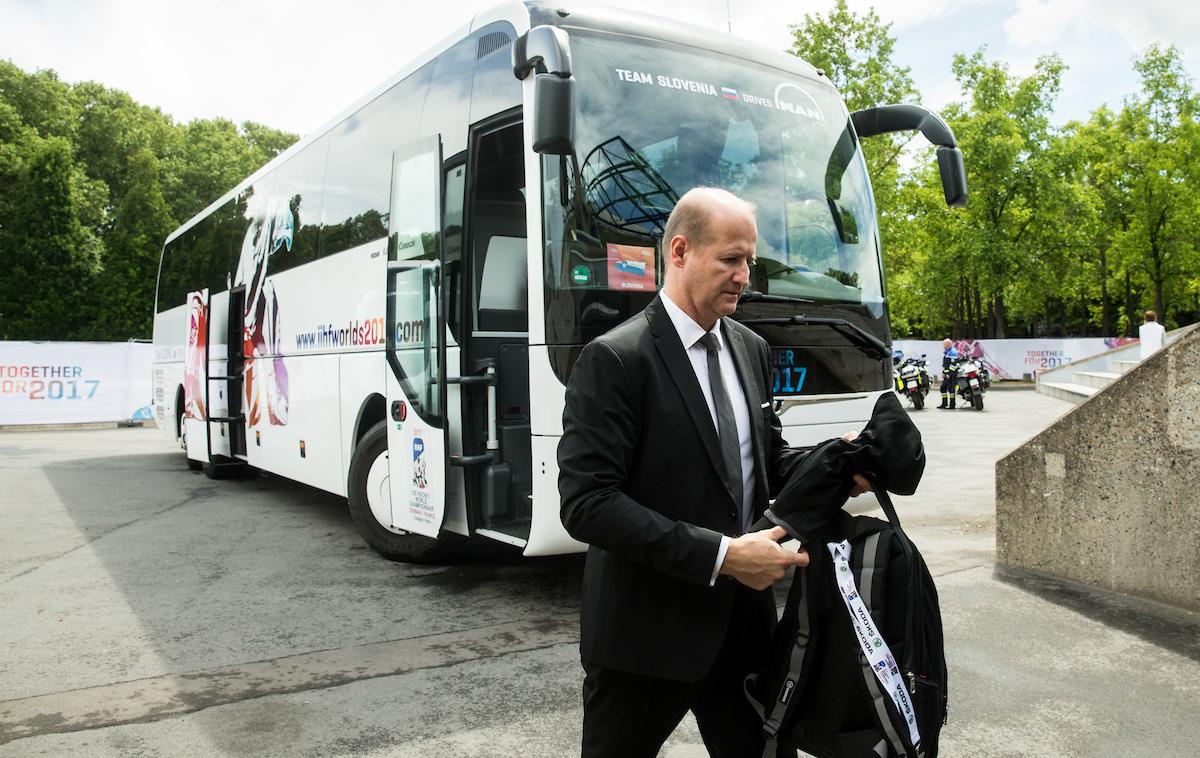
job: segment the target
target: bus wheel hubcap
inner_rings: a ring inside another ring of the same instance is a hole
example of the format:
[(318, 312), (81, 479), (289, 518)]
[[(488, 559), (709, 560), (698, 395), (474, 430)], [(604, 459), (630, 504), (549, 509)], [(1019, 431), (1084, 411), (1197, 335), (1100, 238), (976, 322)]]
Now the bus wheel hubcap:
[(386, 528), (391, 524), (390, 494), (388, 464), (388, 458), (386, 452), (377, 456), (369, 470), (366, 483), (366, 497), (373, 516), (378, 523)]

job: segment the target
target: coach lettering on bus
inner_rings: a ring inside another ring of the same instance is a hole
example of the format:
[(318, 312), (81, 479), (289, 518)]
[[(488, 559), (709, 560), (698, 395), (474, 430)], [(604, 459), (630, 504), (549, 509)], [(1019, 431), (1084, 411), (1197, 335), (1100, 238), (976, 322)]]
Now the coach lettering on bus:
[(735, 758), (762, 753), (761, 721), (742, 695), (743, 676), (760, 665), (776, 618), (771, 587), (793, 566), (807, 565), (808, 556), (781, 548), (782, 528), (745, 534), (805, 454), (785, 445), (771, 399), (768, 345), (758, 336), (730, 318), (746, 285), (757, 242), (754, 207), (726, 191), (701, 187), (684, 194), (669, 217), (663, 239), (666, 272), (664, 288), (642, 313), (589, 344), (582, 352), (567, 385), (563, 435), (558, 450), (562, 522), (572, 536), (589, 544), (582, 590), (581, 657), (584, 672), (583, 756), (654, 756), (688, 710), (692, 711), (710, 755)]

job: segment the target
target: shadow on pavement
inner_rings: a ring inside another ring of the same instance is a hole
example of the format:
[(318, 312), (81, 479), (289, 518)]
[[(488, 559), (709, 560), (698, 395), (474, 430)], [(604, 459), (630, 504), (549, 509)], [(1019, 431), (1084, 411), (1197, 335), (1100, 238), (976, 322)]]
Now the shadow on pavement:
[[(278, 477), (263, 475), (217, 481), (187, 470), (180, 452), (151, 453), (56, 461), (40, 468), (76, 529), (57, 557), (27, 578), (34, 590), (21, 614), (30, 619), (44, 611), (59, 621), (43, 641), (58, 652), (29, 663), (29, 671), (55, 669), (53, 678), (12, 693), (25, 696), (284, 657), (568, 614), (578, 609), (583, 555), (530, 559), (488, 545), (450, 564), (416, 565), (389, 562), (372, 551), (358, 535), (343, 498)], [(238, 753), (218, 731), (208, 735), (223, 752)], [(30, 637), (45, 628), (30, 623)]]
[(998, 580), (1048, 601), (1135, 636), (1177, 654), (1200, 662), (1200, 616), (1195, 613), (1146, 599), (1129, 596), (1015, 568), (998, 566), (994, 573)]

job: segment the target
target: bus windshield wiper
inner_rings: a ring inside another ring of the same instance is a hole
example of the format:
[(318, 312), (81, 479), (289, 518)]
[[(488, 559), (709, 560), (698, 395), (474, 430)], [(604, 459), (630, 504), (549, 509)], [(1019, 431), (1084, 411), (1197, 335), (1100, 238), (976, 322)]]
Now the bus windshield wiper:
[(814, 304), (814, 300), (799, 297), (766, 293), (755, 290), (747, 290), (739, 297), (739, 305), (748, 302), (764, 302)]
[(844, 319), (793, 315), (794, 316), (748, 319), (739, 322), (748, 325), (809, 325), (828, 326), (836, 331), (870, 357), (880, 359), (888, 355), (888, 347), (874, 335), (855, 324)]

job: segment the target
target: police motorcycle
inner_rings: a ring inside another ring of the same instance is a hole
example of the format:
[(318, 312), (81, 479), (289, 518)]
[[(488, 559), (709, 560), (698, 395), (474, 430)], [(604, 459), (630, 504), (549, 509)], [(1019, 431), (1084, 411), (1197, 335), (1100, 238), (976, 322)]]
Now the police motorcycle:
[[(958, 396), (963, 399), (964, 405), (969, 404), (977, 411), (984, 410), (983, 396), (990, 383), (990, 376), (981, 364), (970, 358), (963, 357), (955, 365), (957, 376), (955, 390)], [(985, 385), (984, 376), (988, 376)]]
[(926, 366), (924, 353), (920, 358), (902, 358), (902, 352), (897, 350), (893, 352), (893, 373), (896, 392), (908, 398), (916, 410), (923, 409), (926, 396), (930, 390), (931, 382)]

